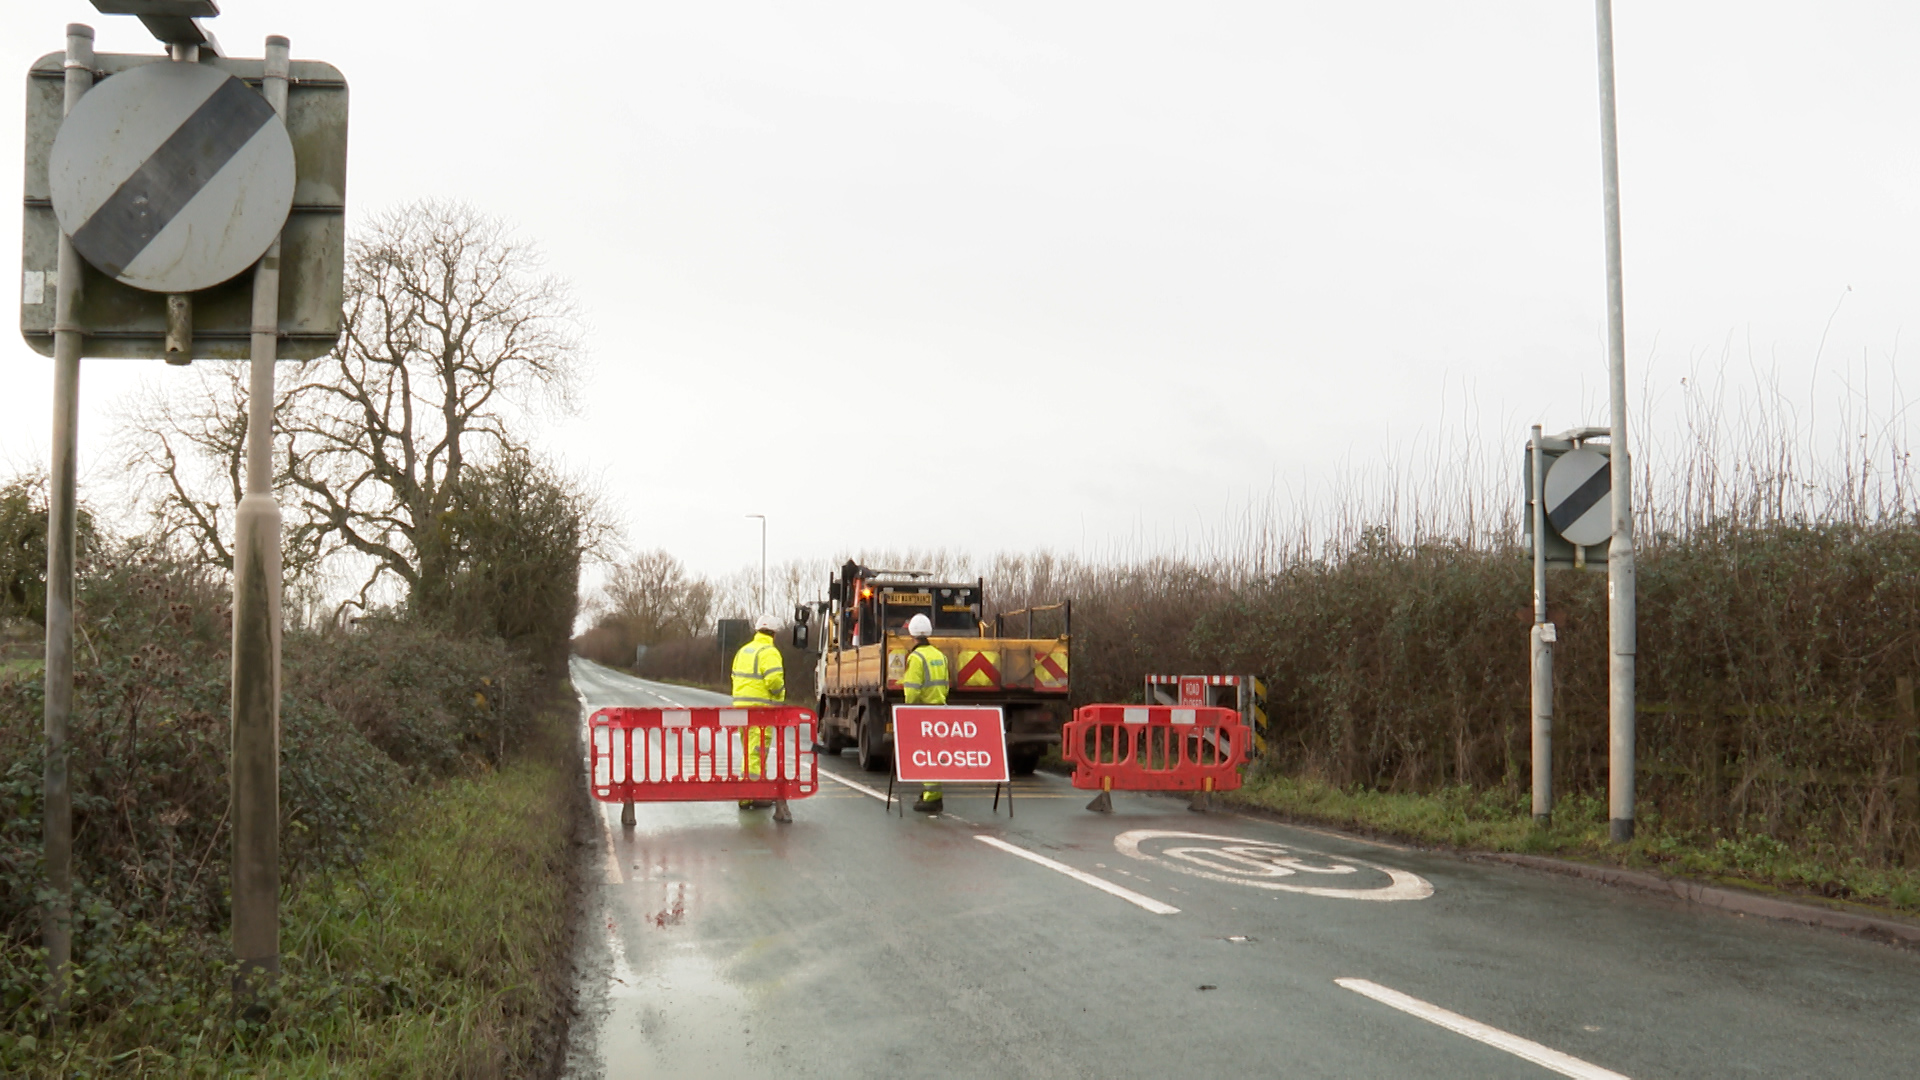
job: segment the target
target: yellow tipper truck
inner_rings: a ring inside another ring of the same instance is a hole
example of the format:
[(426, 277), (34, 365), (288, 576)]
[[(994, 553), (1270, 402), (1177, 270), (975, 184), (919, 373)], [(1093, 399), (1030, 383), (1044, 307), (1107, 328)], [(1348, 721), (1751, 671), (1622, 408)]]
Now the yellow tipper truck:
[[(892, 707), (904, 701), (900, 683), (913, 642), (906, 632), (907, 621), (917, 614), (928, 615), (934, 628), (930, 641), (949, 658), (949, 705), (1000, 705), (1005, 711), (1009, 768), (1014, 774), (1031, 774), (1049, 744), (1057, 744), (1068, 713), (1071, 602), (998, 614), (991, 629), (984, 620), (984, 582), (936, 582), (925, 572), (870, 569), (848, 561), (829, 585), (819, 676), (819, 749), (834, 754), (855, 746), (861, 768), (875, 773), (889, 769), (892, 758)], [(1058, 637), (1035, 637), (1036, 613), (1061, 629)], [(1007, 629), (1025, 630), (1025, 637), (1004, 636)]]

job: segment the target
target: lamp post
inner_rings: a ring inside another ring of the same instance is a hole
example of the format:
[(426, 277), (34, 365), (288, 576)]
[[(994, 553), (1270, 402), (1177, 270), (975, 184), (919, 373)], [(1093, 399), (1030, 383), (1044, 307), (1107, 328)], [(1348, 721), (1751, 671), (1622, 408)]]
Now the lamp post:
[(1622, 267), (1618, 153), (1611, 0), (1596, 0), (1600, 86), (1604, 218), (1607, 267), (1610, 412), (1611, 536), (1608, 555), (1609, 625), (1609, 832), (1613, 843), (1631, 842), (1635, 832), (1636, 748), (1636, 571), (1631, 489), (1631, 467), (1627, 440)]
[(767, 520), (765, 514), (747, 514), (746, 518), (759, 520), (761, 524), (761, 538), (762, 544), (760, 585), (758, 602), (759, 610), (756, 614), (763, 614), (767, 613), (766, 600), (766, 526)]

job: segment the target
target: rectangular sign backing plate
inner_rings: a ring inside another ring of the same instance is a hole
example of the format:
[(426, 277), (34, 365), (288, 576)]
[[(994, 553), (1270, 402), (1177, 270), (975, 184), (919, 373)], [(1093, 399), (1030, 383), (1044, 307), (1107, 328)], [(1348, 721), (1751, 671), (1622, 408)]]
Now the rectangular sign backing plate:
[[(292, 209), (282, 233), (278, 335), (281, 360), (309, 360), (331, 351), (341, 331), (344, 277), (348, 87), (341, 73), (329, 63), (297, 60), (291, 62), (286, 123), (294, 147), (296, 175)], [(26, 343), (41, 354), (52, 356), (60, 230), (52, 206), (47, 163), (64, 115), (64, 53), (43, 55), (28, 72), (20, 325)], [(164, 358), (167, 297), (119, 283), (84, 262), (78, 318), (85, 332), (83, 357)], [(252, 273), (247, 271), (225, 283), (193, 294), (193, 356), (197, 359), (248, 359), (250, 352)], [(96, 81), (142, 64), (172, 62), (158, 55), (98, 54), (95, 58)], [(209, 58), (200, 61), (235, 75), (257, 89), (263, 79), (264, 59)]]

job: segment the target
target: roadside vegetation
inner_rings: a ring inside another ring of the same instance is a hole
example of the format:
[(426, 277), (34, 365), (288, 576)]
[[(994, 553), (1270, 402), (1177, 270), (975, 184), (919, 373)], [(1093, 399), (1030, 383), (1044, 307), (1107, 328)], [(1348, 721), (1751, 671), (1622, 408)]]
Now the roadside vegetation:
[(1344, 829), (1421, 846), (1534, 855), (1659, 872), (1721, 884), (1885, 908), (1908, 915), (1920, 911), (1920, 869), (1909, 860), (1891, 859), (1878, 865), (1847, 853), (1843, 845), (1812, 837), (1790, 845), (1765, 832), (1689, 827), (1669, 820), (1652, 808), (1641, 809), (1635, 840), (1625, 846), (1610, 843), (1605, 794), (1572, 796), (1558, 801), (1549, 828), (1537, 828), (1530, 818), (1530, 794), (1503, 786), (1482, 790), (1459, 785), (1429, 792), (1388, 792), (1364, 786), (1343, 787), (1317, 778), (1255, 774), (1241, 790), (1222, 797), (1226, 803), (1271, 812), (1289, 820)]
[(348, 272), (348, 334), (334, 357), (282, 369), (276, 488), (286, 519), (288, 591), (281, 702), (282, 978), (260, 1008), (237, 1010), (230, 990), (228, 748), (231, 511), (244, 441), (231, 369), (195, 365), (130, 409), (123, 443), (135, 515), (86, 522), (77, 580), (75, 702), (69, 755), (75, 844), (74, 960), (69, 1008), (50, 1013), (40, 932), (44, 575), (45, 485), (31, 476), (0, 483), (0, 826), (0, 1074), (31, 1076), (514, 1076), (546, 1073), (566, 1031), (573, 837), (584, 812), (573, 709), (563, 678), (582, 562), (604, 535), (592, 499), (514, 437), (528, 415), (566, 402), (574, 347), (563, 289), (500, 224), (463, 207), (423, 202), (380, 217), (355, 242)]

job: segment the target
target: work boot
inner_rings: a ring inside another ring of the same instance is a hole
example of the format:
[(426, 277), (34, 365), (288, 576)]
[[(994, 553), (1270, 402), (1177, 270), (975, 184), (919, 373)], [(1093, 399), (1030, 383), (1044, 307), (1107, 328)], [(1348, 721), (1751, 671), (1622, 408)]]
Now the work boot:
[(913, 806), (914, 812), (927, 813), (940, 813), (944, 807), (943, 800), (939, 798), (928, 799), (923, 798), (916, 801)]
[(774, 800), (757, 799), (759, 800), (749, 800), (742, 804), (752, 809), (767, 809), (774, 806)]

